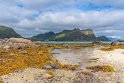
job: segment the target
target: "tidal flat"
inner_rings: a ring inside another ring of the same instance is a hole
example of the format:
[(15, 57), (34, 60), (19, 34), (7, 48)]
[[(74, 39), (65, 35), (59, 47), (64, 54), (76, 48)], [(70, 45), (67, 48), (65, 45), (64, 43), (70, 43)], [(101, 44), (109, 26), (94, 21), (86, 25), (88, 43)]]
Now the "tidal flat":
[(45, 44), (41, 42), (32, 41), (28, 41), (23, 39), (7, 39), (9, 40), (4, 40), (0, 41), (0, 74), (1, 78), (0, 79), (0, 83), (124, 83), (124, 44), (115, 46), (106, 45), (86, 44)]

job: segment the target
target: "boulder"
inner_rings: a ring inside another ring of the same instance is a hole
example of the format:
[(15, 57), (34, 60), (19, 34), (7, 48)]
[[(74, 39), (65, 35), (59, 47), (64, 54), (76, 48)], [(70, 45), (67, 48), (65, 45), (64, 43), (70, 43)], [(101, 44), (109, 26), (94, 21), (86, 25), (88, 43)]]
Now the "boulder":
[(18, 43), (32, 43), (32, 41), (28, 39), (20, 38), (12, 38), (8, 39), (9, 42)]
[(120, 43), (117, 41), (113, 41), (111, 44), (112, 46), (117, 45)]

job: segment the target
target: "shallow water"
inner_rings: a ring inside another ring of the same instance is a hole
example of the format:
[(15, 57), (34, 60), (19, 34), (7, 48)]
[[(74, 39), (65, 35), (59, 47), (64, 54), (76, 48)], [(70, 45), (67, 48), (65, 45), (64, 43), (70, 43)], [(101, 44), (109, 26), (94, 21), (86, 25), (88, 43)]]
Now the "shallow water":
[[(94, 41), (42, 41), (42, 43), (49, 44), (90, 44)], [(111, 44), (111, 41), (105, 41), (102, 43), (107, 44)]]
[(54, 60), (55, 59), (56, 59), (63, 64), (72, 64), (70, 65), (79, 64), (83, 66), (91, 64), (86, 62), (85, 63), (85, 59), (89, 58), (93, 56), (94, 56), (94, 52), (93, 54), (94, 50), (96, 50), (96, 48), (86, 47), (80, 47), (82, 48), (78, 48), (66, 49), (68, 48), (64, 49), (55, 49), (51, 52), (55, 53), (52, 55)]

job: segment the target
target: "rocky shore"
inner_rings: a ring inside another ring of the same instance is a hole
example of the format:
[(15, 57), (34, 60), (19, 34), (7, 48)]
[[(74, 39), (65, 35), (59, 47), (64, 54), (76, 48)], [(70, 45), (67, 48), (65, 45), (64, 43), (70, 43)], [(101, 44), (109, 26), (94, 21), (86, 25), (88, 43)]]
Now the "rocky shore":
[[(124, 50), (122, 49), (118, 49), (111, 51), (104, 51), (100, 50), (101, 46), (87, 45), (82, 45), (78, 44), (74, 45), (69, 45), (65, 44), (61, 45), (46, 45), (39, 42), (33, 42), (27, 39), (19, 38), (10, 38), (12, 39), (8, 39), (2, 40), (0, 42), (0, 71), (1, 79), (0, 77), (0, 82), (7, 83), (124, 83)], [(70, 55), (70, 57), (65, 54), (65, 55), (60, 56), (59, 53), (52, 53), (50, 50), (54, 48), (61, 49), (65, 49), (66, 51), (71, 50), (73, 53), (75, 49), (86, 48), (95, 49), (91, 51), (92, 50), (86, 49), (88, 50), (80, 50), (80, 52), (81, 56)], [(93, 55), (88, 57), (83, 58), (81, 53), (82, 53), (89, 55)], [(83, 62), (84, 63), (86, 64), (84, 66)]]

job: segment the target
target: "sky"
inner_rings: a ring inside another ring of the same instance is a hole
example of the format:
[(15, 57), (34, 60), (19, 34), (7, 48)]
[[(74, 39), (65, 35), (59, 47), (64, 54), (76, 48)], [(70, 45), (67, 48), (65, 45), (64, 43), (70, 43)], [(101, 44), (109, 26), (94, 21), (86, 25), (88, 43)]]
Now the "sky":
[(11, 27), (18, 33), (24, 37), (30, 37), (36, 35), (40, 33), (45, 33), (50, 31), (59, 32), (65, 29), (67, 29), (71, 30), (75, 28), (86, 29), (92, 29), (96, 35), (97, 36), (106, 35), (107, 37), (118, 38), (124, 39), (124, 34), (123, 36), (124, 30), (124, 0), (1, 0), (0, 3), (0, 25), (3, 25)]

